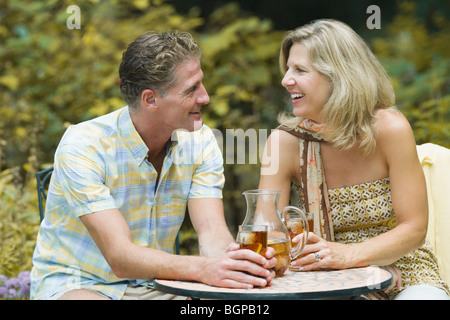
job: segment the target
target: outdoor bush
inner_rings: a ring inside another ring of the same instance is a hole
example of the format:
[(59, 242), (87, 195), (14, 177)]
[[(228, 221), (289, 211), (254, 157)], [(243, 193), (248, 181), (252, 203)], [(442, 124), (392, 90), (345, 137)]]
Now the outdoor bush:
[(36, 185), (30, 178), (25, 185), (18, 174), (17, 169), (8, 169), (0, 172), (0, 273), (8, 278), (15, 277), (21, 272), (31, 270), (32, 265), (31, 261), (36, 239), (39, 223), (38, 203), (37, 198)]
[(438, 11), (434, 13), (430, 22), (431, 26), (427, 27), (425, 21), (417, 17), (417, 6), (415, 2), (401, 2), (398, 14), (392, 23), (388, 26), (384, 37), (375, 39), (373, 43), (376, 54), (380, 59), (392, 79), (396, 96), (397, 105), (409, 121), (413, 129), (417, 144), (430, 142), (450, 148), (450, 25), (445, 17)]

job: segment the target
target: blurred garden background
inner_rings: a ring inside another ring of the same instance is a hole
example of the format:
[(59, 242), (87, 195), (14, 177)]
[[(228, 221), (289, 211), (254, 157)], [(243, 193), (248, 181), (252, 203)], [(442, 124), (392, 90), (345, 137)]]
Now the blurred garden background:
[[(64, 1), (0, 0), (0, 276), (0, 290), (6, 287), (7, 278), (23, 279), (32, 266), (31, 260), (40, 221), (35, 176), (36, 172), (52, 165), (55, 148), (67, 126), (113, 111), (125, 105), (119, 90), (118, 68), (122, 54), (128, 43), (147, 30), (160, 31), (174, 29), (191, 32), (198, 41), (203, 51), (202, 62), (205, 86), (212, 100), (204, 110), (203, 119), (206, 124), (224, 133), (228, 129), (272, 129), (277, 126), (276, 117), (278, 113), (289, 109), (288, 98), (280, 84), (281, 76), (278, 66), (279, 44), (286, 31), (319, 18), (334, 18), (349, 24), (367, 41), (390, 75), (395, 89), (397, 106), (411, 123), (418, 144), (430, 142), (450, 148), (450, 2), (446, 0), (394, 1), (348, 0), (344, 1), (260, 0), (225, 1), (195, 0), (78, 0)], [(233, 234), (246, 213), (242, 191), (258, 187), (260, 165), (228, 161), (225, 165), (226, 183), (224, 193), (225, 212), (228, 225)], [(181, 240), (182, 254), (197, 253), (196, 237), (187, 218), (182, 229)], [(380, 7), (380, 29), (369, 29), (366, 23), (372, 13), (365, 12), (371, 4)], [(68, 20), (73, 22), (73, 12), (66, 10), (71, 4), (80, 8), (80, 29), (68, 27)], [(19, 283), (8, 285), (19, 293)]]

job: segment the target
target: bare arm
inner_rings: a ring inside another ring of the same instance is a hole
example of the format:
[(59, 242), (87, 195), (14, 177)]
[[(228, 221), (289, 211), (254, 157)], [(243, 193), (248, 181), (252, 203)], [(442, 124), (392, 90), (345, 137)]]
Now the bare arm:
[[(219, 246), (207, 246), (201, 251), (213, 257), (199, 256), (183, 256), (170, 254), (159, 250), (139, 246), (132, 243), (130, 231), (124, 218), (116, 208), (85, 215), (81, 219), (116, 276), (120, 278), (142, 279), (157, 278), (163, 279), (192, 280), (218, 286), (244, 288), (255, 286), (265, 286), (273, 276), (267, 269), (273, 267), (275, 261), (268, 260), (253, 252), (246, 250), (236, 250), (224, 253), (223, 245), (233, 239), (222, 230), (220, 239)], [(211, 237), (206, 230), (210, 227), (210, 223), (216, 219), (207, 219), (207, 223), (197, 222), (200, 216), (194, 213), (194, 223), (200, 232), (199, 238), (203, 242)], [(206, 207), (199, 204), (193, 204), (193, 210)], [(216, 208), (220, 208), (220, 204), (215, 203)], [(253, 274), (260, 277), (251, 276), (247, 273)], [(208, 232), (212, 234), (216, 232)]]
[(198, 236), (199, 242), (199, 250), (201, 255), (206, 256), (216, 256), (224, 253), (229, 245), (233, 243), (234, 241), (225, 222), (223, 211), (223, 204), (221, 199), (212, 198), (210, 199), (191, 199), (188, 201), (188, 205), (191, 221)]
[(389, 169), (392, 202), (397, 222), (397, 227), (365, 243), (358, 252), (359, 264), (367, 264), (388, 265), (422, 245), (425, 241), (428, 219), (428, 207), (425, 178), (417, 154), (416, 145), (410, 125), (403, 116), (391, 112), (384, 114), (385, 119), (381, 119), (380, 132), (377, 141), (385, 156)]
[[(81, 220), (86, 227), (113, 271), (120, 278), (128, 278), (139, 279), (156, 278), (196, 280), (195, 275), (195, 270), (200, 265), (205, 262), (203, 258), (199, 257), (196, 259), (189, 257), (189, 262), (187, 257), (180, 256), (176, 260), (173, 255), (163, 251), (136, 245), (132, 243), (130, 230), (125, 220), (118, 209), (112, 209), (89, 214), (82, 216)], [(183, 274), (179, 273), (182, 268)]]
[(299, 143), (297, 138), (289, 133), (281, 130), (274, 130), (268, 139), (266, 145), (262, 160), (262, 165), (259, 186), (260, 189), (277, 189), (282, 191), (279, 203), (279, 208), (289, 205), (291, 181), (298, 182), (295, 177), (300, 176), (300, 166)]
[(416, 146), (410, 125), (403, 116), (390, 112), (385, 112), (382, 116), (378, 129), (377, 148), (380, 148), (388, 167), (390, 180), (392, 202), (397, 222), (397, 226), (391, 230), (362, 243), (351, 245), (327, 242), (313, 234), (308, 239), (314, 244), (306, 245), (304, 253), (318, 252), (323, 259), (319, 262), (314, 262), (314, 256), (310, 255), (296, 261), (296, 265), (303, 265), (304, 270), (310, 270), (325, 266), (336, 268), (346, 268), (373, 265), (387, 266), (391, 264), (423, 244), (426, 235), (428, 216), (428, 208), (425, 179), (417, 155)]

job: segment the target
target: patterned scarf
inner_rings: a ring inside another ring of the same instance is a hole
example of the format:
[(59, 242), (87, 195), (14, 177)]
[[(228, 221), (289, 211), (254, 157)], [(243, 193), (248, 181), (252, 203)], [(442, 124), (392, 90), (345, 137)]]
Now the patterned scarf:
[(320, 133), (324, 130), (324, 125), (316, 123), (309, 119), (303, 119), (295, 129), (290, 129), (283, 126), (277, 128), (286, 131), (294, 135), (299, 138), (300, 148), (300, 157), (301, 185), (296, 187), (301, 189), (301, 192), (297, 192), (300, 198), (298, 203), (304, 205), (305, 210), (309, 211), (314, 217), (314, 233), (320, 236), (327, 241), (334, 241), (334, 235), (330, 211), (330, 207), (328, 199), (328, 195), (323, 165), (321, 157), (320, 142), (324, 140)]

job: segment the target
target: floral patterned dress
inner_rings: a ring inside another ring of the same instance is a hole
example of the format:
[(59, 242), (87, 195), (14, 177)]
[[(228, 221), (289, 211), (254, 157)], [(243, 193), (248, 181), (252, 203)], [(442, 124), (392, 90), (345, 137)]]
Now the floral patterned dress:
[[(353, 186), (333, 189), (328, 190), (329, 201), (331, 208), (331, 212), (335, 241), (342, 243), (349, 244), (362, 242), (368, 240), (392, 229), (396, 226), (396, 221), (391, 199), (390, 186), (389, 177), (376, 181)], [(444, 282), (439, 273), (437, 260), (433, 252), (431, 245), (427, 241), (424, 245), (395, 262), (395, 265), (402, 271), (402, 285), (403, 289), (412, 285), (427, 284), (435, 286), (444, 290), (450, 295), (450, 291), (448, 285)], [(395, 288), (388, 293), (392, 297), (400, 292)]]

